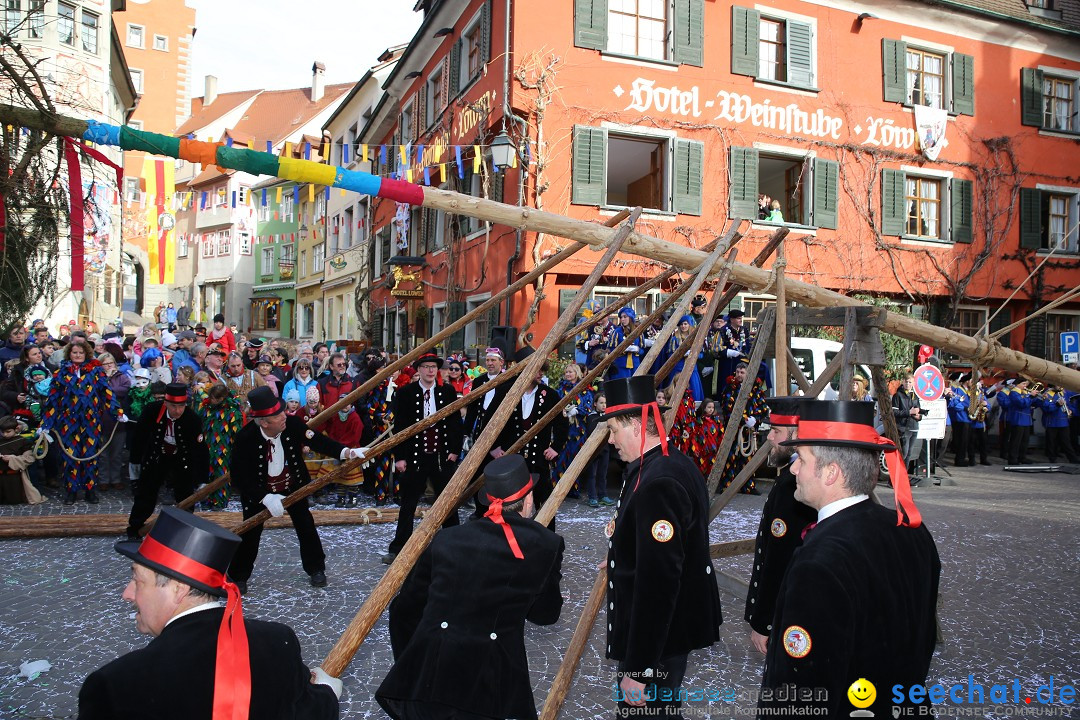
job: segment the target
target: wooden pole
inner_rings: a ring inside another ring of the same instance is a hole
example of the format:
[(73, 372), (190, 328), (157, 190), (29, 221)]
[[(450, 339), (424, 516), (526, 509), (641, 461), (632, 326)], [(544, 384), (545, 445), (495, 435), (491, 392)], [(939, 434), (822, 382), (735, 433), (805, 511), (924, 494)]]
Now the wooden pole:
[(799, 366), (798, 362), (793, 354), (790, 345), (784, 349), (787, 359), (787, 365), (790, 377), (794, 378), (796, 382), (805, 396), (810, 397), (809, 392), (811, 385)]
[[(743, 469), (723, 492), (713, 500), (710, 506), (710, 523), (731, 500), (741, 487), (764, 462), (772, 446), (772, 442), (766, 441), (758, 450)], [(807, 393), (808, 397), (815, 397), (822, 392), (839, 370), (843, 361), (842, 355), (838, 353), (815, 381)], [(716, 488), (712, 483), (714, 474), (710, 473), (710, 494)], [(722, 461), (719, 453), (713, 467), (715, 473), (717, 465)]]
[(788, 357), (789, 335), (787, 321), (787, 306), (785, 284), (786, 261), (784, 251), (784, 242), (777, 249), (777, 258), (773, 269), (775, 273), (776, 323), (774, 334), (775, 348), (774, 352), (775, 362), (775, 369), (773, 385), (775, 397), (784, 397), (789, 394), (790, 378), (788, 370)]
[(743, 423), (743, 414), (757, 377), (757, 370), (760, 366), (766, 347), (769, 343), (775, 326), (775, 308), (767, 308), (763, 313), (763, 318), (758, 327), (758, 333), (753, 350), (749, 359), (746, 376), (741, 385), (732, 410), (725, 427), (724, 436), (708, 480), (708, 491), (710, 497), (718, 486), (728, 459)]
[(450, 512), (456, 511), (459, 494), (475, 474), (526, 389), (563, 332), (570, 327), (577, 313), (631, 232), (642, 208), (635, 208), (627, 222), (615, 232), (609, 247), (569, 306), (559, 318), (536, 352), (523, 363), (524, 368), (472, 448), (430, 510), (428, 515), (412, 535), (322, 663), (322, 668), (329, 674), (336, 677), (340, 675), (404, 581), (408, 573)]

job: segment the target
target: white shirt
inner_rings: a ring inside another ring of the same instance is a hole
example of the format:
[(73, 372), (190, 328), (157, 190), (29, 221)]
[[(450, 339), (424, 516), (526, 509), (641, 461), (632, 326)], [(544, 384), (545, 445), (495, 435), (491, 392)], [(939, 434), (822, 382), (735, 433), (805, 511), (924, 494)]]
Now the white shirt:
[(285, 463), (284, 452), (280, 433), (274, 437), (268, 437), (260, 427), (260, 432), (265, 439), (271, 443), (271, 451), (270, 460), (268, 464), (268, 475), (271, 477), (279, 476), (284, 471)]
[(536, 395), (536, 386), (522, 394), (521, 401), (522, 417), (527, 418), (531, 417), (535, 403)]
[(825, 519), (840, 512), (841, 511), (862, 501), (868, 499), (868, 494), (858, 494), (858, 495), (847, 497), (834, 501), (819, 509), (818, 513), (817, 522), (820, 523)]
[(422, 397), (426, 397), (424, 404), (424, 418), (428, 417), (436, 412), (434, 387), (435, 389), (435, 382), (430, 386), (425, 386), (422, 381), (417, 381), (422, 390)]
[[(485, 393), (483, 404), (484, 409), (487, 410), (490, 404), (494, 398), (497, 388), (493, 388)], [(488, 382), (492, 381), (497, 376), (488, 374)]]
[(199, 612), (218, 608), (222, 607), (222, 603), (217, 600), (209, 600), (209, 601), (175, 615), (166, 622), (165, 627), (180, 618)]

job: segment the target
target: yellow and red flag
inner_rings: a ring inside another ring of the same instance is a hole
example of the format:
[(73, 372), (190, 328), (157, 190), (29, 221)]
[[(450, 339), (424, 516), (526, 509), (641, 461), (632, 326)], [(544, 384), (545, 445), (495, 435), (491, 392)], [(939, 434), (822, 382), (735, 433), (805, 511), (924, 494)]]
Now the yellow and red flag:
[(168, 285), (174, 282), (176, 252), (174, 231), (175, 219), (171, 212), (175, 190), (173, 160), (147, 156), (144, 160), (142, 175), (146, 187), (148, 232), (147, 241), (150, 267), (148, 280), (150, 284)]

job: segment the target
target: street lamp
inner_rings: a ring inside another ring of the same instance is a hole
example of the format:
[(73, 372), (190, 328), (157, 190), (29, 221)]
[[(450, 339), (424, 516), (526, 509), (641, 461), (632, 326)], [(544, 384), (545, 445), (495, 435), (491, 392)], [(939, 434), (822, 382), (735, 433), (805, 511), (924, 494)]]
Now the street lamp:
[(490, 147), (491, 151), (492, 160), (497, 170), (501, 171), (511, 166), (511, 158), (516, 154), (516, 149), (507, 134), (503, 131), (494, 139)]
[(301, 240), (307, 239), (308, 228), (306, 223), (302, 223), (299, 229), (301, 236)]

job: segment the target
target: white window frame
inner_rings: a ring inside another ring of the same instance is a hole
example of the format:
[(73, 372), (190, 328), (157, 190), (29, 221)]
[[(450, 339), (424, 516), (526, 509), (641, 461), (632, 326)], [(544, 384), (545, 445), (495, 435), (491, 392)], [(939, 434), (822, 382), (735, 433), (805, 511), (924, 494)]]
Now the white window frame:
[[(459, 93), (464, 90), (477, 78), (482, 74), (483, 62), (482, 57), (480, 67), (475, 74), (470, 73), (469, 64), (469, 56), (471, 49), (474, 45), (470, 36), (476, 31), (482, 32), (482, 15), (479, 10), (466, 25), (461, 33), (462, 43), (460, 60), (459, 87)], [(477, 46), (479, 52), (483, 44)]]
[[(1066, 247), (1055, 252), (1055, 256), (1062, 255), (1072, 256), (1080, 253), (1080, 228), (1077, 223), (1080, 219), (1080, 187), (1061, 186), (1042, 183), (1037, 183), (1036, 188), (1042, 193), (1048, 193), (1071, 196), (1069, 207), (1069, 223), (1066, 236)], [(1052, 248), (1040, 246), (1038, 253), (1048, 254)], [(1042, 210), (1040, 201), (1040, 218), (1042, 223), (1048, 224), (1049, 218), (1041, 216)], [(1066, 249), (1070, 243), (1077, 249), (1071, 250)]]
[[(953, 172), (914, 166), (902, 165), (900, 169), (905, 172), (905, 213), (904, 228), (905, 232), (901, 235), (902, 243), (906, 244), (915, 243), (927, 243), (937, 246), (943, 244), (954, 244), (948, 232), (952, 226), (951, 209), (951, 185), (950, 181), (954, 176)], [(907, 233), (906, 180), (911, 177), (940, 181), (941, 190), (940, 203), (940, 214), (938, 218), (939, 233), (938, 237), (915, 235)]]
[[(83, 9), (81, 13), (79, 27), (79, 47), (85, 52), (95, 55), (99, 54), (100, 46), (100, 35), (102, 27), (102, 17), (97, 13), (88, 11)], [(88, 31), (92, 28), (93, 33), (92, 37), (93, 43), (93, 49), (87, 47)], [(93, 26), (87, 23), (88, 18), (92, 18), (94, 22)]]
[[(793, 21), (809, 25), (811, 29), (811, 71), (812, 85), (817, 88), (818, 78), (818, 57), (817, 53), (818, 33), (818, 22), (816, 17), (804, 15), (762, 5), (755, 5), (754, 8), (760, 12), (759, 27), (760, 36), (760, 20), (784, 21), (785, 50), (788, 46), (787, 35), (787, 25), (789, 21)], [(778, 86), (796, 93), (805, 93), (812, 98), (818, 94), (809, 88), (791, 84), (789, 70), (788, 79), (783, 81), (764, 78), (759, 75), (755, 75), (755, 87), (759, 81), (763, 86), (773, 90)], [(759, 41), (759, 71), (760, 69), (760, 39)]]
[(187, 235), (183, 233), (177, 233), (176, 238), (177, 256), (180, 258), (186, 258), (189, 253), (189, 249)]
[(14, 0), (15, 7), (11, 7), (12, 0), (5, 0), (3, 14), (3, 25), (5, 34), (12, 36), (17, 36), (22, 22), (22, 0)]
[[(79, 40), (78, 28), (76, 22), (77, 6), (68, 2), (58, 2), (58, 17), (57, 21), (58, 41), (61, 45), (66, 45), (70, 47), (77, 47)], [(61, 24), (70, 22), (71, 38), (70, 42), (65, 41), (60, 33)], [(60, 14), (61, 8), (66, 8), (71, 10), (70, 16)]]
[[(416, 134), (416, 129), (412, 125), (415, 103), (415, 98), (411, 98), (403, 107), (399, 119), (399, 126), (402, 144), (407, 146), (411, 145)], [(397, 157), (397, 162), (400, 163), (400, 151), (398, 147), (393, 147), (392, 150)], [(405, 166), (399, 169), (404, 170)]]
[[(952, 115), (952, 110), (949, 106), (952, 95), (952, 79), (951, 75), (952, 59), (956, 52), (953, 46), (926, 41), (922, 39), (906, 36), (901, 36), (901, 40), (905, 43), (907, 51), (915, 50), (927, 53), (939, 54), (943, 57), (941, 102), (942, 108)], [(913, 88), (908, 86), (907, 77), (906, 51), (904, 61), (904, 71), (906, 99), (903, 105), (907, 108), (913, 108), (912, 94)]]
[(152, 49), (163, 52), (168, 52), (169, 48), (169, 40), (168, 36), (158, 34), (153, 35), (153, 42)]
[[(125, 37), (125, 45), (132, 48), (145, 49), (146, 30), (145, 26), (133, 23), (127, 23)], [(132, 42), (132, 30), (137, 30), (140, 34), (138, 43)]]
[(249, 231), (238, 231), (238, 249), (240, 255), (249, 256), (253, 255), (253, 245), (252, 236)]
[(216, 253), (218, 239), (216, 233), (204, 233), (199, 240), (202, 247), (202, 258), (210, 258), (215, 257)]
[(124, 178), (124, 199), (128, 202), (138, 202), (141, 190), (141, 182), (140, 178), (128, 176)]
[(433, 337), (440, 332), (445, 326), (447, 315), (446, 302), (432, 304), (431, 313), (431, 319), (429, 323), (430, 333), (429, 337)]
[(29, 4), (27, 14), (27, 32), (29, 38), (40, 39), (44, 37), (45, 18), (44, 20), (45, 0), (29, 0)]
[[(804, 216), (814, 217), (813, 197), (814, 181), (814, 161), (817, 157), (817, 151), (754, 141), (752, 147), (759, 152), (758, 164), (760, 168), (762, 154), (774, 157), (778, 156), (789, 160), (794, 163), (801, 161), (806, 168), (806, 176), (802, 181)], [(795, 227), (815, 227), (803, 224), (803, 218), (788, 218), (787, 208), (782, 207), (785, 218), (784, 223), (776, 223), (754, 218), (753, 223), (768, 227), (774, 227), (778, 224)], [(759, 175), (759, 195), (761, 191)]]
[(325, 263), (325, 255), (326, 247), (325, 242), (321, 242), (312, 247), (312, 274), (323, 272)]
[[(437, 64), (434, 70), (429, 75), (425, 83), (426, 93), (424, 129), (430, 128), (446, 106), (447, 102), (444, 91), (447, 87), (445, 80), (445, 72), (447, 72), (447, 65), (445, 61)], [(433, 89), (437, 86), (441, 96), (441, 106), (436, 108), (433, 100)]]
[[(478, 342), (477, 333), (477, 328), (478, 320), (474, 320), (465, 326), (465, 348), (479, 348), (486, 347), (487, 339), (484, 339)], [(491, 298), (491, 292), (471, 296), (465, 299), (465, 313), (467, 314)], [(490, 326), (487, 330), (490, 339)], [(484, 323), (488, 322), (485, 316)]]
[(266, 276), (273, 275), (274, 271), (275, 257), (274, 247), (272, 246), (260, 248), (260, 267), (262, 276)]
[[(606, 178), (608, 170), (607, 164), (610, 157), (610, 146), (611, 134), (633, 137), (639, 137), (664, 142), (663, 186), (661, 191), (666, 208), (646, 208), (644, 214), (658, 217), (677, 216), (673, 209), (674, 155), (675, 141), (680, 137), (676, 131), (659, 128), (640, 127), (605, 121), (601, 123), (601, 127), (608, 131), (605, 140), (605, 163), (604, 172)], [(605, 197), (600, 210), (618, 210), (629, 206), (608, 202), (607, 186), (605, 182)]]
[[(674, 8), (672, 2), (664, 2), (665, 10), (663, 52), (662, 57), (657, 57), (636, 53), (626, 52), (612, 47), (613, 40), (616, 35), (612, 28), (613, 23), (611, 19), (612, 13), (617, 12), (608, 7), (607, 11), (608, 15), (607, 20), (608, 32), (604, 53), (621, 57), (632, 58), (648, 62), (658, 62), (669, 63), (673, 62), (674, 50), (674, 34), (673, 30), (674, 20)], [(639, 49), (641, 40), (640, 33), (637, 37)]]
[[(1048, 78), (1071, 81), (1073, 89), (1073, 103), (1072, 126), (1069, 130), (1060, 130), (1048, 127), (1043, 124), (1044, 120), (1040, 120), (1040, 134), (1054, 135), (1074, 138), (1076, 133), (1080, 132), (1080, 70), (1074, 70), (1040, 65), (1039, 69), (1043, 74), (1044, 81)], [(1045, 96), (1042, 88), (1039, 88), (1040, 98), (1045, 103)], [(1045, 115), (1042, 110), (1040, 116)]]
[(220, 256), (231, 256), (232, 252), (232, 243), (231, 230), (225, 230), (220, 232), (218, 236), (219, 242), (219, 248), (218, 252)]
[(138, 68), (129, 68), (129, 71), (136, 94), (143, 95), (144, 77), (143, 70)]
[(308, 274), (306, 265), (307, 261), (307, 250), (302, 248), (299, 252), (298, 271), (298, 277), (302, 278)]

